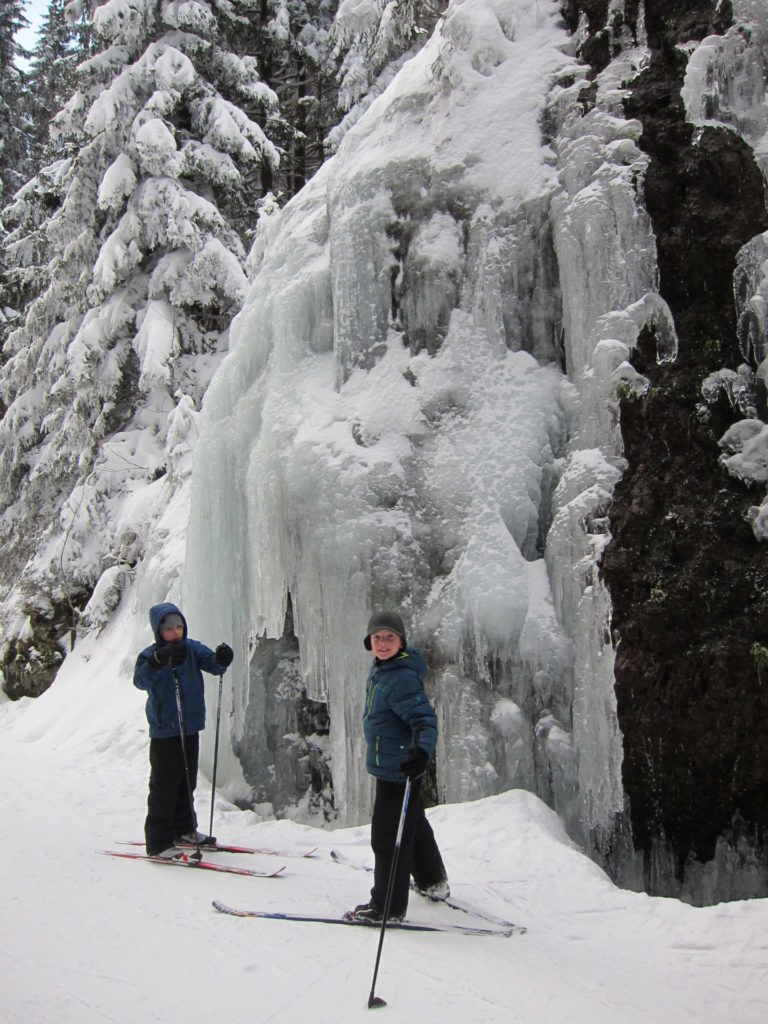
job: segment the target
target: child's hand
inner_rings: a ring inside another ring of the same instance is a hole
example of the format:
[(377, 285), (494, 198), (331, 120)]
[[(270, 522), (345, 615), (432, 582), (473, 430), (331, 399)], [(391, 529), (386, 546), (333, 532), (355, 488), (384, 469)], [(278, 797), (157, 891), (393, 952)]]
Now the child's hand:
[(234, 657), (233, 650), (225, 643), (220, 643), (215, 650), (215, 656), (217, 661), (222, 668), (227, 668), (232, 662)]
[(186, 659), (187, 655), (186, 645), (183, 643), (171, 644), (172, 649), (170, 661), (171, 667), (174, 668), (178, 667), (183, 664)]
[(157, 646), (148, 660), (151, 668), (158, 670), (162, 667), (170, 665), (172, 668), (179, 667), (186, 659), (186, 644), (165, 644)]
[(170, 664), (173, 654), (173, 645), (169, 644), (164, 644), (156, 647), (148, 659), (150, 667), (157, 670)]
[(412, 779), (416, 778), (423, 774), (429, 761), (429, 755), (421, 748), (408, 750), (408, 759), (399, 766), (400, 771), (408, 777)]

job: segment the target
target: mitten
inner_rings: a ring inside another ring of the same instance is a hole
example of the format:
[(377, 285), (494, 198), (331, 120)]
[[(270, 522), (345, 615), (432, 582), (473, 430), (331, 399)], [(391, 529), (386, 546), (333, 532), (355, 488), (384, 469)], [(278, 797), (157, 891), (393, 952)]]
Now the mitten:
[(429, 761), (429, 756), (422, 748), (411, 749), (408, 753), (408, 759), (399, 765), (399, 770), (410, 779), (416, 778), (423, 774)]
[(157, 670), (167, 665), (171, 664), (174, 650), (173, 645), (169, 644), (164, 644), (156, 647), (149, 657), (148, 662), (151, 668)]
[(172, 651), (170, 663), (172, 668), (176, 668), (180, 666), (185, 662), (187, 655), (187, 651), (186, 644), (184, 642), (172, 645)]
[(215, 650), (215, 657), (221, 667), (226, 669), (232, 662), (234, 657), (233, 650), (225, 643), (220, 643)]

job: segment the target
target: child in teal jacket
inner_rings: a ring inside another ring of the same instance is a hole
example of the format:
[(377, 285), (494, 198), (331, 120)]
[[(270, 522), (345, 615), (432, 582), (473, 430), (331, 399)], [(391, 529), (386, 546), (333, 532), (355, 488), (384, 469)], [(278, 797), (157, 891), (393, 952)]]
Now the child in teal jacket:
[(377, 779), (371, 826), (371, 843), (375, 858), (374, 883), (369, 901), (356, 907), (353, 913), (356, 918), (377, 922), (382, 918), (407, 779), (412, 780), (393, 888), (389, 916), (393, 920), (403, 919), (407, 909), (411, 873), (418, 891), (435, 899), (446, 898), (449, 892), (445, 868), (431, 827), (425, 815), (421, 787), (424, 773), (437, 742), (437, 718), (424, 690), (426, 663), (420, 652), (407, 646), (405, 630), (401, 617), (396, 612), (380, 612), (371, 616), (363, 645), (375, 655), (366, 684), (366, 698), (363, 722), (367, 748), (366, 763), (369, 773)]

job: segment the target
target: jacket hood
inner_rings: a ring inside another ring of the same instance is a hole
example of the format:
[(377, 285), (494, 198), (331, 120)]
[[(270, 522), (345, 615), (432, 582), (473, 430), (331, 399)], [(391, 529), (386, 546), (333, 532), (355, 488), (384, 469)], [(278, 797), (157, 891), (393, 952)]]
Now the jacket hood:
[(151, 607), (149, 613), (150, 623), (155, 639), (157, 643), (163, 643), (159, 633), (159, 626), (162, 619), (169, 614), (174, 613), (180, 616), (184, 625), (184, 631), (183, 638), (187, 639), (187, 624), (186, 619), (181, 611), (175, 604), (169, 602), (165, 602)]

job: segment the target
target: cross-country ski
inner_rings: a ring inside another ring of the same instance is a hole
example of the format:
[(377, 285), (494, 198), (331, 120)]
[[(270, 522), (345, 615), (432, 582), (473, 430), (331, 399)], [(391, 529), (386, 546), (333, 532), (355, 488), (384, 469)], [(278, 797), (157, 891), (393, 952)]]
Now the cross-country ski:
[[(217, 841), (213, 843), (200, 843), (201, 851), (210, 852), (241, 854), (250, 854), (268, 856), (275, 856), (283, 858), (309, 858), (317, 853), (318, 846), (304, 851), (240, 845), (227, 844)], [(141, 847), (145, 845), (144, 840), (118, 840), (117, 844), (122, 846)], [(196, 849), (196, 844), (186, 841), (174, 840), (174, 846), (179, 849), (190, 850)]]
[[(435, 898), (419, 890), (411, 880), (411, 889), (429, 901), (443, 904), (453, 909), (503, 928), (512, 928), (524, 933), (525, 928), (515, 924), (465, 901), (458, 899), (452, 895)], [(349, 867), (355, 870), (372, 873), (372, 868), (349, 857), (334, 848), (329, 854), (335, 863)]]
[(279, 876), (285, 869), (284, 864), (272, 870), (264, 870), (244, 868), (201, 860), (186, 856), (180, 859), (171, 859), (135, 852), (108, 850), (96, 850), (97, 853), (117, 858), (141, 861), (168, 866), (173, 866), (191, 869), (198, 869), (244, 876), (270, 878)]
[[(233, 908), (217, 900), (212, 900), (212, 906), (221, 913), (242, 918), (255, 918), (288, 922), (351, 926), (373, 930), (379, 930), (377, 925), (365, 920), (357, 919), (347, 913), (339, 916), (303, 914), (263, 910), (243, 909)], [(452, 933), (468, 936), (507, 937), (520, 933), (524, 930), (515, 927), (507, 928), (488, 928), (480, 926), (475, 927), (448, 923), (426, 923), (403, 921), (390, 921), (386, 928), (412, 932), (429, 932)]]

